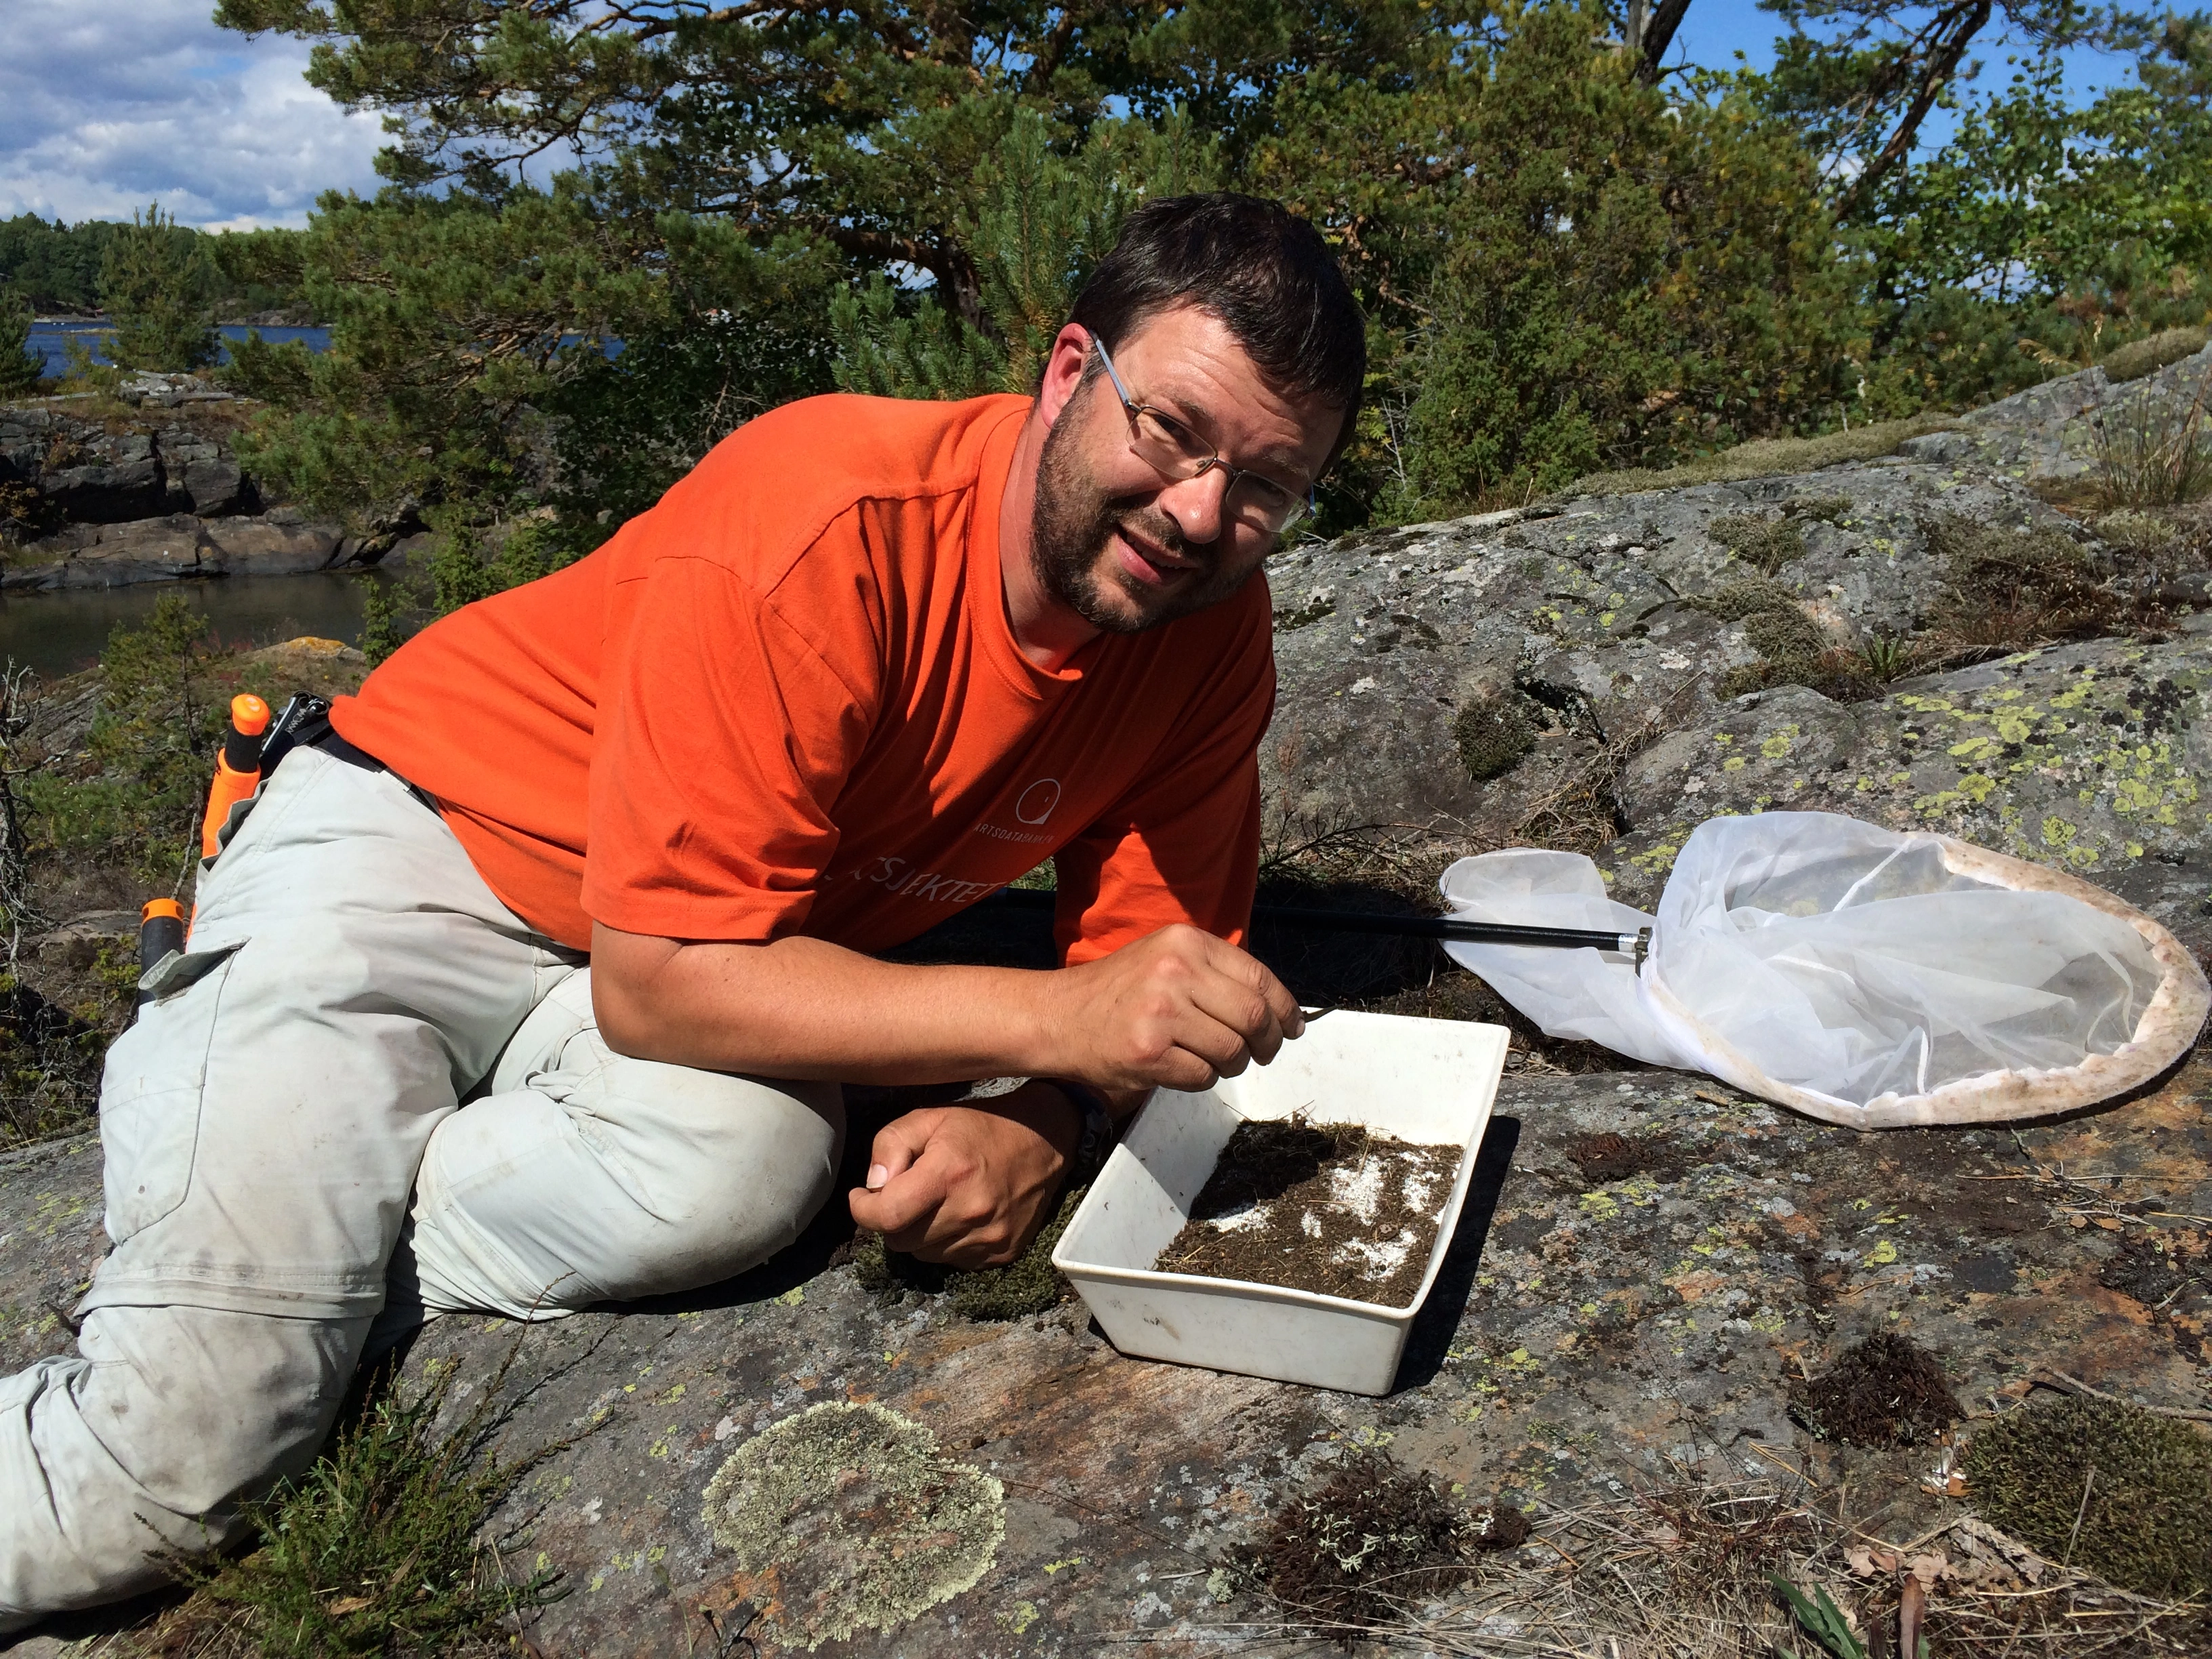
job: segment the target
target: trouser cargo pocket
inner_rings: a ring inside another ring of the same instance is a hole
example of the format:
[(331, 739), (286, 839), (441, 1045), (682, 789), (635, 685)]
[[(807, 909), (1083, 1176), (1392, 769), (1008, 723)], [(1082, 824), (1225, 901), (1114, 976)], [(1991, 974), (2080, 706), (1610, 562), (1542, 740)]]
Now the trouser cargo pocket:
[(115, 1244), (161, 1219), (181, 1203), (190, 1185), (208, 1066), (221, 1000), (238, 943), (167, 957), (148, 988), (157, 994), (108, 1050), (103, 1074), (100, 1113), (105, 1167), (106, 1229)]

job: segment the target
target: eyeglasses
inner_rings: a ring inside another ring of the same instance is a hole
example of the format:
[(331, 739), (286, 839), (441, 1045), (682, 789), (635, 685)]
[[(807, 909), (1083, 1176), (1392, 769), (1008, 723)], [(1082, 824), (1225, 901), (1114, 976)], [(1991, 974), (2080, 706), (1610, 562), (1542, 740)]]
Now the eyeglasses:
[(1224, 500), (1223, 514), (1269, 534), (1279, 533), (1315, 512), (1315, 494), (1310, 487), (1303, 496), (1261, 474), (1228, 464), (1221, 459), (1217, 449), (1188, 425), (1158, 409), (1133, 400), (1119, 375), (1102, 340), (1094, 336), (1091, 342), (1128, 418), (1131, 451), (1166, 477), (1184, 482), (1218, 468), (1230, 479)]

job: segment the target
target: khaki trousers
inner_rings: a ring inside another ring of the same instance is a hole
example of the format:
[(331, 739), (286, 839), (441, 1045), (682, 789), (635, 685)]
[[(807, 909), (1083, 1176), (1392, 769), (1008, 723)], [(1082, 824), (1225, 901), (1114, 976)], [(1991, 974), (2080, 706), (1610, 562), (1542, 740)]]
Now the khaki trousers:
[(732, 1275), (786, 1246), (832, 1192), (844, 1121), (839, 1089), (696, 1071), (615, 1054), (598, 1036), (583, 959), (533, 933), (489, 891), (444, 823), (398, 779), (304, 749), (289, 755), (204, 881), (189, 951), (159, 979), (160, 994), (108, 1054), (100, 1103), (107, 1229), (114, 1245), (83, 1301), (78, 1350), (0, 1382), (0, 1632), (51, 1611), (110, 1601), (162, 1582), (149, 1551), (219, 1547), (239, 1533), (236, 1504), (311, 1463), (327, 1433), (392, 1279), (427, 1310), (483, 1310), (526, 1320), (556, 1316), (596, 1302), (689, 1288)]

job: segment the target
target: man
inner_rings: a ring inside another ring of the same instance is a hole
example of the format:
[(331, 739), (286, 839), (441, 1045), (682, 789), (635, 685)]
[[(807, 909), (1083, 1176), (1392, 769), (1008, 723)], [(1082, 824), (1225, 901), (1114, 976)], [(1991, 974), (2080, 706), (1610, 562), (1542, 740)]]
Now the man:
[[(840, 1081), (916, 1084), (1018, 1074), (1031, 1081), (990, 1103), (912, 1112), (878, 1134), (853, 1218), (925, 1258), (970, 1265), (1008, 1261), (1034, 1232), (1080, 1143), (1158, 1085), (1194, 1089), (1273, 1055), (1302, 1025), (1294, 999), (1236, 944), (1249, 917), (1258, 853), (1255, 750), (1273, 702), (1268, 599), (1258, 568), (1346, 437), (1364, 373), (1360, 314), (1321, 239), (1273, 205), (1223, 194), (1158, 202), (1136, 213), (1054, 343), (1037, 395), (946, 404), (819, 398), (757, 419), (597, 554), (428, 629), (333, 711), (334, 731), (286, 756), (203, 884), (189, 951), (149, 978), (155, 999), (110, 1053), (101, 1097), (110, 1255), (84, 1300), (79, 1351), (0, 1382), (0, 1629), (158, 1583), (149, 1550), (206, 1548), (236, 1534), (236, 1501), (312, 1461), (393, 1286), (386, 1324), (462, 1308), (529, 1318), (720, 1280), (781, 1249), (830, 1195), (843, 1128)], [(1058, 866), (1060, 970), (895, 966), (866, 954), (905, 940), (1052, 856)]]

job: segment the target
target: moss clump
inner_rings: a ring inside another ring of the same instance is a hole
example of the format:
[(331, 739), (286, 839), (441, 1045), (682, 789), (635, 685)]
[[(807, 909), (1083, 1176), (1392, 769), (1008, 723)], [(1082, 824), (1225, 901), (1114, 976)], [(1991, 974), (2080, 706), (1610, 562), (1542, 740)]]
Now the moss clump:
[(1815, 437), (1757, 440), (1666, 470), (1636, 469), (1595, 474), (1583, 478), (1560, 493), (1562, 498), (1680, 489), (1701, 483), (1737, 482), (1759, 477), (1810, 472), (1831, 466), (1889, 456), (1907, 439), (1958, 426), (1956, 416), (1924, 414)]
[(1792, 1389), (1793, 1414), (1820, 1437), (1864, 1447), (1885, 1448), (1930, 1443), (1963, 1414), (1937, 1358), (1901, 1334), (1883, 1331), (1846, 1349), (1822, 1376)]
[(1224, 1565), (1231, 1581), (1255, 1588), (1297, 1621), (1320, 1627), (1349, 1651), (1361, 1633), (1401, 1626), (1407, 1613), (1473, 1577), (1474, 1552), (1517, 1547), (1529, 1536), (1529, 1522), (1522, 1510), (1501, 1504), (1472, 1515), (1455, 1505), (1431, 1474), (1406, 1470), (1380, 1450), (1361, 1449), (1348, 1455), (1318, 1492), (1291, 1497), (1261, 1540), (1232, 1552)]
[(1463, 706), (1454, 720), (1452, 730), (1458, 751), (1471, 780), (1480, 783), (1511, 770), (1534, 747), (1536, 734), (1520, 706), (1520, 699), (1511, 692), (1490, 691), (1480, 695)]
[(1838, 702), (1861, 701), (1879, 694), (1866, 662), (1856, 654), (1834, 648), (1786, 587), (1762, 575), (1730, 583), (1711, 594), (1692, 598), (1685, 603), (1724, 621), (1742, 623), (1747, 641), (1759, 654), (1759, 661), (1731, 669), (1715, 689), (1723, 699), (1781, 685), (1804, 685)]
[(1706, 527), (1708, 535), (1760, 573), (1770, 575), (1785, 565), (1802, 557), (1807, 550), (1799, 528), (1786, 519), (1768, 519), (1758, 514), (1717, 516)]
[(2100, 363), (2109, 381), (2119, 383), (2143, 378), (2168, 365), (2196, 354), (2212, 340), (2212, 330), (2199, 326), (2166, 330), (2115, 349)]
[(2212, 1439), (2187, 1425), (2121, 1403), (2076, 1396), (2002, 1416), (1977, 1431), (1966, 1450), (1963, 1469), (1976, 1506), (1988, 1520), (2052, 1559), (2085, 1567), (2119, 1587), (2143, 1595), (2177, 1600), (2212, 1595)]
[(1683, 602), (1691, 608), (1699, 610), (1726, 622), (1738, 622), (1758, 613), (1796, 611), (1802, 616), (1796, 595), (1780, 584), (1763, 576), (1734, 581), (1710, 594), (1692, 597)]
[(868, 1628), (886, 1633), (975, 1585), (994, 1562), (1005, 1534), (1004, 1490), (998, 1480), (971, 1466), (943, 1458), (929, 1430), (879, 1405), (826, 1401), (774, 1425), (732, 1453), (708, 1484), (703, 1517), (708, 1530), (748, 1575), (775, 1574), (775, 1595), (761, 1621), (781, 1643), (811, 1650)]
[(1087, 1185), (1066, 1193), (1054, 1213), (1022, 1255), (1005, 1267), (965, 1270), (926, 1262), (907, 1254), (890, 1250), (879, 1235), (865, 1234), (857, 1238), (848, 1257), (862, 1285), (880, 1301), (893, 1301), (908, 1292), (948, 1295), (952, 1312), (977, 1322), (1008, 1321), (1042, 1314), (1069, 1294), (1068, 1284), (1052, 1264), (1051, 1255), (1088, 1189)]
[(1852, 510), (1855, 504), (1850, 497), (1843, 495), (1793, 497), (1783, 503), (1783, 511), (1788, 516), (1836, 524)]

